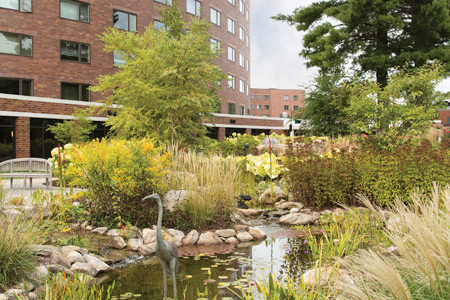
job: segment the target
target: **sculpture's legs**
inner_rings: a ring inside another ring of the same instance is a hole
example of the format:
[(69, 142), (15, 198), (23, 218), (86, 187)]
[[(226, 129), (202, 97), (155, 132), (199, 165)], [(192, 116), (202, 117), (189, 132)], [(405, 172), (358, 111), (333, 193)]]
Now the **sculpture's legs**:
[(162, 299), (166, 300), (167, 296), (167, 276), (165, 267), (163, 262), (161, 260), (161, 264), (163, 273), (163, 277), (164, 293), (164, 298)]
[(174, 299), (178, 299), (176, 298), (177, 296), (177, 291), (176, 278), (176, 274), (174, 274), (174, 271), (171, 276), (172, 276), (173, 285)]

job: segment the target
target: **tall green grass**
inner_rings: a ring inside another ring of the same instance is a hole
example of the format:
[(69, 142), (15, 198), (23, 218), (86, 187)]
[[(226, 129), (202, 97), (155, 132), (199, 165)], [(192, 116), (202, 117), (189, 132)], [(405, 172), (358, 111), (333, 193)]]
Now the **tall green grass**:
[(10, 220), (6, 217), (0, 216), (0, 246), (0, 287), (5, 290), (23, 281), (32, 281), (32, 273), (35, 269), (36, 263), (34, 255), (35, 253), (30, 245), (34, 244), (36, 235), (36, 228), (34, 225), (34, 221), (19, 217)]
[[(431, 196), (427, 197), (417, 192), (411, 194), (411, 205), (407, 206), (398, 198), (392, 210), (398, 221), (391, 224), (385, 233), (398, 249), (399, 255), (388, 255), (372, 250), (359, 251), (350, 261), (342, 259), (342, 266), (348, 270), (354, 279), (354, 284), (339, 282), (336, 286), (344, 299), (356, 299), (360, 300), (379, 299), (397, 299), (401, 300), (418, 299), (450, 299), (450, 195), (450, 187), (441, 188), (435, 184)], [(384, 218), (382, 211), (378, 208), (373, 207), (367, 199), (363, 199), (364, 203), (370, 207), (380, 218)]]

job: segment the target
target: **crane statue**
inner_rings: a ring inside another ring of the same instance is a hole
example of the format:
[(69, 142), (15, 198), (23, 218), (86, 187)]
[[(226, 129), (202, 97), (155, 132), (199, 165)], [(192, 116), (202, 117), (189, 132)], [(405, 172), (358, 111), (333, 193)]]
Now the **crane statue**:
[(150, 195), (143, 198), (142, 201), (149, 199), (156, 200), (158, 207), (157, 235), (156, 253), (160, 259), (161, 264), (163, 273), (164, 293), (164, 300), (166, 300), (167, 294), (167, 274), (171, 276), (173, 284), (174, 298), (175, 300), (177, 295), (176, 278), (176, 274), (178, 271), (179, 264), (178, 259), (178, 253), (177, 246), (172, 242), (164, 240), (162, 234), (162, 223), (163, 209), (161, 200), (159, 195), (155, 193), (155, 194)]

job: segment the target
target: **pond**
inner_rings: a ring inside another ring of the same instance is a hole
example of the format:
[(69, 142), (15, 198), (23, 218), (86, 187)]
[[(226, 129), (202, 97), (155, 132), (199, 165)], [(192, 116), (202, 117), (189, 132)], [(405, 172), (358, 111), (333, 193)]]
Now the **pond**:
[[(267, 240), (254, 244), (240, 245), (232, 252), (223, 254), (211, 255), (202, 254), (191, 257), (180, 257), (180, 268), (177, 277), (177, 288), (179, 296), (184, 294), (185, 299), (194, 300), (202, 297), (197, 292), (204, 293), (206, 287), (210, 295), (218, 295), (217, 299), (241, 299), (231, 291), (239, 292), (239, 287), (246, 288), (251, 281), (259, 279), (271, 273), (276, 273), (280, 280), (283, 280), (283, 272), (288, 272), (294, 276), (299, 276), (302, 270), (307, 269), (310, 261), (310, 255), (303, 239), (290, 237), (297, 232), (279, 226), (275, 224), (265, 226), (258, 226), (268, 234)], [(157, 257), (153, 257), (145, 260), (132, 260), (108, 273), (108, 278), (104, 284), (108, 285), (115, 281), (114, 295), (119, 299), (127, 299), (125, 294), (129, 293), (129, 299), (163, 299), (163, 286), (161, 266)], [(172, 281), (168, 279), (168, 296), (172, 296)], [(203, 299), (213, 299), (205, 295)], [(141, 295), (133, 298), (131, 294)], [(183, 299), (182, 295), (179, 299)]]

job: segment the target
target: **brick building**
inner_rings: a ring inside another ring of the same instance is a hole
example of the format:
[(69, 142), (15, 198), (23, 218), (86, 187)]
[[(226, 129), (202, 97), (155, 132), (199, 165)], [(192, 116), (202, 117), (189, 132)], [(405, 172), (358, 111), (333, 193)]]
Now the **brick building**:
[[(48, 125), (66, 119), (72, 119), (73, 108), (97, 105), (102, 96), (89, 92), (88, 87), (96, 84), (99, 75), (114, 72), (117, 64), (123, 63), (118, 55), (103, 52), (103, 43), (97, 37), (108, 27), (115, 27), (125, 30), (143, 32), (146, 26), (160, 26), (160, 17), (156, 10), (167, 3), (171, 4), (172, 0), (10, 0), (0, 2), (0, 160), (16, 157), (48, 157), (50, 151), (57, 143), (46, 129)], [(221, 110), (211, 131), (212, 136), (222, 139), (233, 131), (250, 133), (260, 131), (282, 131), (286, 125), (285, 119), (264, 120), (250, 115), (250, 70), (249, 66), (250, 54), (249, 40), (250, 26), (250, 0), (179, 0), (179, 7), (185, 14), (185, 19), (197, 15), (211, 22), (211, 43), (219, 45), (223, 52), (216, 62), (229, 76), (229, 80), (222, 83), (221, 95), (223, 99)], [(94, 133), (95, 137), (103, 136), (106, 131), (101, 122), (104, 118), (96, 118), (98, 128)]]
[(305, 94), (305, 90), (291, 89), (260, 89), (252, 88), (250, 91), (251, 106), (250, 110), (250, 114), (254, 116), (258, 116), (278, 118), (291, 118), (294, 112), (305, 105), (303, 101)]

